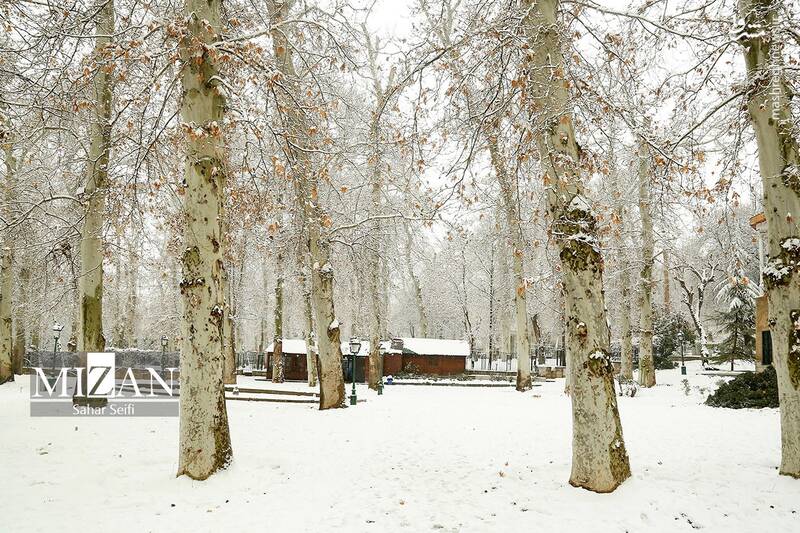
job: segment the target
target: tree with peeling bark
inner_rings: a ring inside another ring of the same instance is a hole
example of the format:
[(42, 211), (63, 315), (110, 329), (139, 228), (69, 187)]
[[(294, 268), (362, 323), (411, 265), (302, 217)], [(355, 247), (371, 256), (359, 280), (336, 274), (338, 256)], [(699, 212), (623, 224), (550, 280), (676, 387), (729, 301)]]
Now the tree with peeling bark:
[[(486, 143), (491, 165), (500, 188), (500, 202), (507, 240), (502, 253), (510, 255), (513, 267), (514, 300), (515, 348), (517, 363), (516, 390), (523, 392), (532, 389), (532, 377), (531, 373), (529, 323), (526, 297), (528, 285), (525, 275), (525, 264), (524, 260), (526, 248), (520, 220), (520, 203), (517, 177), (510, 171), (504, 146), (504, 132), (501, 117), (506, 100), (502, 82), (483, 91), (478, 87), (475, 78), (467, 76), (471, 69), (459, 57), (451, 61), (451, 72), (455, 82), (464, 88), (456, 94), (465, 101), (466, 121)], [(443, 5), (444, 16), (435, 17), (427, 2), (422, 2), (426, 17), (443, 47), (450, 48), (454, 46), (452, 35), (456, 21), (456, 12), (459, 2), (448, 2)], [(501, 57), (492, 67), (501, 70), (504, 61)], [(484, 91), (488, 94), (484, 102)]]
[(413, 257), (414, 244), (413, 237), (409, 224), (406, 221), (403, 225), (405, 234), (404, 256), (406, 268), (410, 283), (417, 314), (420, 337), (427, 338), (429, 333), (429, 324), (422, 291), (422, 286), (420, 280), (415, 271), (416, 262)]
[[(93, 80), (92, 121), (90, 127), (90, 143), (85, 182), (78, 195), (83, 205), (84, 216), (80, 244), (80, 275), (78, 279), (78, 304), (76, 342), (76, 350), (83, 353), (104, 351), (106, 344), (103, 328), (103, 310), (104, 290), (103, 286), (105, 247), (103, 239), (108, 183), (108, 169), (110, 160), (114, 80), (113, 45), (113, 36), (115, 32), (115, 9), (113, 0), (105, 0), (97, 4), (94, 53), (93, 60), (98, 64)], [(88, 398), (88, 387), (83, 387), (87, 392), (86, 396), (73, 396), (73, 404), (106, 405), (106, 398)], [(81, 355), (81, 365), (86, 360)]]
[(746, 103), (751, 123), (756, 135), (760, 171), (763, 184), (764, 214), (766, 218), (769, 262), (763, 272), (769, 308), (769, 319), (780, 400), (782, 452), (780, 474), (800, 478), (800, 146), (794, 126), (790, 96), (779, 36), (782, 12), (782, 0), (739, 0), (741, 22), (735, 37), (742, 43), (747, 74)]
[(225, 98), (214, 43), (218, 42), (221, 25), (221, 0), (187, 0), (184, 11), (186, 26), (179, 43), (182, 68), (183, 100), (181, 106), (181, 124), (186, 143), (185, 194), (183, 203), (184, 249), (182, 257), (183, 277), (180, 287), (183, 302), (182, 335), (180, 362), (181, 388), (178, 474), (202, 481), (229, 464), (232, 452), (223, 382), (223, 322), (226, 318), (224, 288), (223, 239), (219, 222), (226, 181), (225, 172), (225, 144), (222, 131), (225, 108)]
[[(81, 271), (78, 284), (80, 305), (78, 323), (77, 350), (81, 352), (103, 351), (106, 343), (103, 331), (103, 263), (104, 255), (103, 230), (108, 182), (108, 169), (111, 144), (113, 81), (113, 62), (97, 69), (93, 82), (93, 118), (90, 128), (90, 145), (85, 183), (81, 192), (84, 208), (84, 219), (80, 247), (80, 257)], [(115, 30), (114, 0), (104, 0), (97, 5), (94, 60), (99, 64), (108, 62), (112, 56), (113, 38)]]
[(12, 363), (12, 347), (13, 343), (12, 332), (11, 300), (12, 282), (11, 270), (12, 268), (12, 249), (5, 245), (0, 252), (0, 385), (6, 382), (14, 380), (14, 375)]
[(651, 182), (652, 166), (649, 146), (643, 136), (640, 141), (638, 153), (638, 174), (639, 210), (641, 225), (641, 242), (642, 266), (639, 282), (639, 302), (640, 310), (639, 333), (639, 382), (641, 386), (647, 388), (655, 386), (656, 378), (653, 357), (653, 306), (652, 302), (653, 284), (654, 246), (653, 225), (651, 209)]
[(570, 97), (564, 75), (562, 32), (558, 20), (559, 0), (522, 0), (522, 27), (529, 52), (527, 56), (527, 104), (531, 111), (532, 128), (546, 187), (547, 205), (551, 221), (551, 235), (558, 247), (561, 261), (566, 311), (567, 345), (573, 420), (573, 457), (570, 484), (597, 492), (611, 492), (630, 476), (630, 465), (622, 433), (610, 357), (610, 334), (606, 320), (602, 278), (603, 264), (596, 235), (597, 221), (585, 197), (581, 180), (581, 155), (572, 123)]
[(318, 376), (320, 387), (320, 409), (338, 408), (345, 406), (345, 395), (340, 338), (340, 325), (335, 313), (333, 294), (334, 271), (330, 259), (330, 241), (322, 230), (331, 225), (330, 218), (319, 203), (318, 174), (328, 172), (324, 169), (315, 168), (311, 150), (317, 130), (304, 108), (297, 100), (301, 93), (302, 83), (295, 70), (292, 45), (289, 39), (290, 25), (287, 21), (293, 2), (269, 0), (267, 4), (271, 30), (273, 53), (278, 69), (282, 76), (280, 85), (276, 85), (275, 92), (281, 115), (283, 151), (289, 163), (290, 173), (296, 185), (298, 203), (308, 229), (307, 242), (311, 264), (311, 292), (318, 349)]
[[(8, 232), (1, 239), (2, 247), (0, 254), (0, 384), (14, 380), (12, 321), (13, 253), (11, 238)], [(4, 175), (2, 183), (2, 193), (6, 204), (1, 214), (4, 220), (10, 220), (11, 216), (10, 203), (10, 196), (15, 178), (17, 163), (14, 153), (14, 134), (10, 120), (4, 113), (0, 118), (0, 143), (4, 156)], [(0, 106), (0, 111), (4, 110)]]
[(380, 51), (380, 39), (370, 33), (365, 23), (361, 25), (365, 41), (374, 101), (374, 108), (369, 125), (369, 140), (371, 151), (368, 160), (370, 179), (370, 194), (368, 214), (373, 219), (370, 225), (370, 238), (366, 274), (372, 308), (369, 314), (369, 328), (370, 350), (368, 356), (367, 384), (370, 389), (377, 390), (383, 375), (383, 358), (380, 349), (380, 343), (385, 327), (385, 317), (382, 304), (385, 287), (381, 286), (384, 278), (381, 274), (384, 259), (382, 254), (383, 246), (382, 222), (379, 217), (383, 214), (384, 165), (383, 146), (385, 142), (382, 125), (382, 118), (390, 97), (394, 91), (396, 69), (392, 69), (384, 84), (378, 66), (378, 55)]
[(628, 248), (625, 235), (625, 228), (628, 217), (625, 211), (625, 199), (622, 194), (622, 185), (621, 170), (618, 165), (613, 147), (617, 140), (612, 136), (609, 151), (612, 195), (613, 199), (612, 228), (612, 236), (616, 253), (616, 261), (618, 265), (619, 277), (620, 297), (618, 319), (620, 330), (620, 376), (627, 380), (633, 380), (633, 356), (631, 314), (630, 274), (628, 260)]
[(276, 270), (275, 293), (274, 320), (274, 332), (272, 362), (272, 383), (281, 383), (285, 382), (284, 369), (283, 344), (284, 300), (284, 281), (283, 264), (284, 258), (282, 250), (279, 247), (275, 257)]

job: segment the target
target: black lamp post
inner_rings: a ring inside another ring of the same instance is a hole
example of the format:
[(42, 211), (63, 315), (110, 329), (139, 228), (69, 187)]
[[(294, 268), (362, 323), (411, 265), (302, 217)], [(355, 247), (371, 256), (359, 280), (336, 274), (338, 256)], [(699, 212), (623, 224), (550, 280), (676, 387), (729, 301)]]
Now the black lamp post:
[(162, 335), (161, 340), (162, 353), (161, 358), (161, 371), (162, 375), (163, 375), (165, 363), (165, 355), (166, 349), (168, 345), (168, 338), (166, 335)]
[(681, 373), (682, 375), (686, 375), (686, 370), (684, 356), (684, 336), (682, 331), (678, 333), (678, 338), (680, 342), (681, 348)]
[(64, 326), (57, 323), (57, 322), (53, 325), (52, 329), (54, 341), (53, 357), (52, 362), (52, 368), (53, 372), (55, 371), (56, 355), (58, 347), (58, 343), (61, 331), (62, 331)]
[(361, 341), (356, 337), (351, 337), (349, 344), (350, 352), (352, 356), (352, 365), (351, 369), (352, 373), (352, 393), (350, 397), (350, 405), (356, 405), (357, 401), (356, 390), (356, 356), (359, 352), (361, 347)]

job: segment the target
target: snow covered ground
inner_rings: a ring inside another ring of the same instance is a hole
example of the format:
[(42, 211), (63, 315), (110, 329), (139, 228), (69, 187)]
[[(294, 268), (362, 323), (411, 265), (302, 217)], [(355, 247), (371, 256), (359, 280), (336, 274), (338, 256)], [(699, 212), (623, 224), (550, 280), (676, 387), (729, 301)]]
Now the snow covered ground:
[[(571, 424), (569, 398), (563, 395), (563, 380), (546, 383), (523, 395), (510, 388), (390, 386), (381, 398), (359, 386), (360, 403), (354, 408), (322, 412), (309, 405), (230, 401), (228, 405), (235, 460), (229, 469), (202, 483), (176, 477), (178, 419), (29, 418), (27, 379), (0, 388), (0, 501), (5, 503), (0, 531), (172, 531), (378, 532), (459, 531), (468, 532), (555, 531), (606, 532), (677, 531), (800, 532), (800, 481), (776, 475), (779, 458), (779, 418), (777, 410), (724, 410), (701, 405), (718, 378), (696, 375), (696, 363), (691, 363), (687, 396), (678, 371), (658, 371), (659, 386), (619, 401), (634, 476), (611, 495), (599, 495), (569, 486)], [(240, 377), (240, 384), (272, 388), (276, 385)], [(292, 390), (309, 390), (301, 383), (281, 385)]]

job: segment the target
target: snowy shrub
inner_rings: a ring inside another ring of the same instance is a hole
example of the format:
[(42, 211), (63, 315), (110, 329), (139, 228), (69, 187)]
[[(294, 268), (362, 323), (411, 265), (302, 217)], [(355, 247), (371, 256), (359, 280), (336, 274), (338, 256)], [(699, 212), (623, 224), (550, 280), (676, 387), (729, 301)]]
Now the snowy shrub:
[(624, 378), (621, 375), (619, 378), (619, 395), (622, 396), (634, 397), (638, 390), (638, 385), (636, 381)]
[(768, 407), (775, 408), (779, 407), (777, 380), (774, 368), (768, 366), (763, 372), (759, 373), (748, 372), (740, 375), (728, 382), (721, 384), (715, 393), (708, 397), (705, 403), (710, 406), (738, 409), (743, 408), (764, 408)]

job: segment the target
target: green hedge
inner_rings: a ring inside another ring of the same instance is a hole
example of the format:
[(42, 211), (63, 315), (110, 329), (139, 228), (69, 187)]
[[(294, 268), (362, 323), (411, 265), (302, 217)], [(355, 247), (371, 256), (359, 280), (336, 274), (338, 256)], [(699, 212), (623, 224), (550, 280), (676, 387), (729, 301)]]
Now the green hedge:
[(736, 409), (747, 408), (775, 408), (779, 407), (777, 380), (774, 368), (770, 366), (760, 373), (749, 372), (740, 375), (728, 382), (721, 385), (716, 392), (708, 397), (705, 403), (710, 406)]

